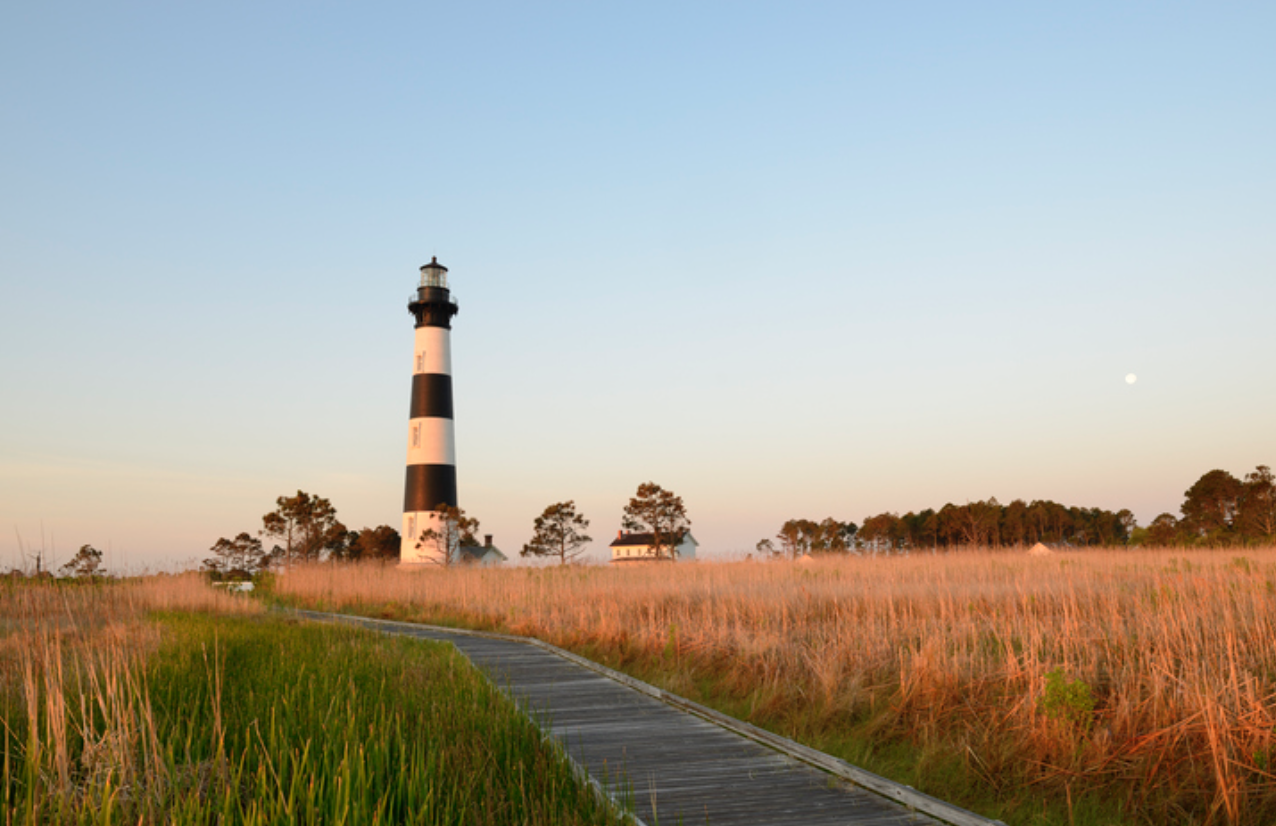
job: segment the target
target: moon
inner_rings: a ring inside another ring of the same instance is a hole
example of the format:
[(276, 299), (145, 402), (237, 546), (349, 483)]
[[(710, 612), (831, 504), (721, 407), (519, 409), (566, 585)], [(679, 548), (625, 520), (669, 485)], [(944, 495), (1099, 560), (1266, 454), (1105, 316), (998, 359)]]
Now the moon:
[(1134, 384), (1137, 380), (1137, 376), (1135, 374), (1131, 373), (1125, 376), (1125, 382), (1130, 385)]

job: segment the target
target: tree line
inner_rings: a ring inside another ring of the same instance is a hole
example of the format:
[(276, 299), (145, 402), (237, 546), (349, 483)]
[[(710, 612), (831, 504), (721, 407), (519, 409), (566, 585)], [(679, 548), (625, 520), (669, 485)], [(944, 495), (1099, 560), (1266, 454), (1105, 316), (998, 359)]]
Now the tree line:
[(1269, 544), (1276, 541), (1276, 478), (1268, 465), (1258, 465), (1254, 471), (1239, 479), (1226, 471), (1217, 469), (1206, 472), (1185, 494), (1179, 518), (1169, 513), (1161, 513), (1147, 527), (1134, 531), (1141, 544), (1178, 547), (1227, 547)]
[[(1203, 474), (1185, 493), (1179, 516), (1162, 512), (1145, 528), (1138, 525), (1131, 511), (1065, 505), (1049, 500), (1014, 500), (1004, 506), (996, 498), (905, 513), (885, 512), (865, 517), (860, 525), (835, 519), (789, 519), (773, 537), (757, 542), (756, 550), (766, 556), (795, 558), (828, 553), (892, 553), (972, 547), (1005, 548), (1044, 544), (1072, 546), (1229, 547), (1276, 543), (1276, 477), (1266, 464), (1240, 478), (1218, 468)], [(263, 515), (259, 531), (216, 540), (202, 566), (215, 578), (245, 579), (268, 567), (318, 561), (398, 560), (402, 543), (398, 529), (385, 525), (349, 531), (328, 499), (298, 490), (295, 496), (278, 496), (275, 509)], [(624, 528), (652, 533), (656, 559), (672, 559), (679, 535), (691, 524), (681, 497), (650, 481), (640, 485), (621, 515)], [(521, 556), (555, 558), (563, 565), (578, 560), (592, 538), (585, 533), (590, 523), (571, 500), (549, 505), (533, 522), (533, 538), (521, 549)], [(461, 509), (439, 505), (443, 529), (425, 529), (416, 546), (437, 548), (443, 565), (458, 561), (457, 546), (473, 542), (480, 523)], [(105, 575), (101, 551), (85, 544), (58, 572), (62, 577), (91, 578)], [(51, 576), (37, 563), (36, 576)]]
[[(387, 525), (350, 532), (337, 517), (336, 508), (326, 499), (299, 490), (295, 496), (278, 496), (275, 509), (265, 514), (256, 535), (245, 531), (232, 538), (219, 538), (210, 549), (212, 555), (203, 561), (203, 569), (218, 579), (246, 579), (264, 569), (306, 562), (375, 560), (398, 561), (401, 547), (400, 532)], [(682, 498), (651, 482), (640, 485), (623, 512), (622, 522), (625, 528), (652, 532), (655, 558), (672, 559), (679, 535), (691, 525)], [(586, 532), (590, 523), (571, 500), (548, 505), (533, 523), (533, 537), (520, 551), (523, 557), (555, 558), (563, 565), (578, 559), (592, 539)], [(475, 544), (480, 521), (467, 515), (463, 509), (441, 503), (434, 510), (440, 517), (416, 538), (416, 548), (431, 550), (430, 558), (446, 567), (462, 561), (460, 548)], [(274, 542), (268, 551), (264, 543)]]
[(829, 518), (822, 520), (792, 519), (785, 522), (775, 537), (759, 541), (755, 550), (766, 556), (796, 558), (809, 554), (860, 552), (885, 553), (977, 547), (998, 548), (1031, 546), (1037, 543), (1079, 547), (1128, 545), (1132, 546), (1225, 547), (1276, 543), (1276, 479), (1267, 465), (1260, 465), (1241, 480), (1222, 470), (1210, 470), (1185, 492), (1180, 517), (1163, 512), (1146, 527), (1139, 527), (1130, 509), (1112, 511), (1096, 507), (1066, 506), (1050, 500), (1015, 500), (1003, 505), (996, 498), (905, 513), (886, 512), (865, 517), (860, 525)]
[[(295, 496), (281, 496), (276, 499), (276, 508), (262, 516), (262, 526), (256, 534), (245, 531), (232, 538), (219, 538), (210, 549), (212, 555), (204, 560), (202, 568), (218, 579), (246, 579), (269, 567), (330, 560), (397, 560), (400, 552), (400, 535), (397, 529), (387, 525), (351, 531), (337, 517), (337, 511), (328, 499), (299, 490)], [(272, 543), (268, 550), (263, 541)]]

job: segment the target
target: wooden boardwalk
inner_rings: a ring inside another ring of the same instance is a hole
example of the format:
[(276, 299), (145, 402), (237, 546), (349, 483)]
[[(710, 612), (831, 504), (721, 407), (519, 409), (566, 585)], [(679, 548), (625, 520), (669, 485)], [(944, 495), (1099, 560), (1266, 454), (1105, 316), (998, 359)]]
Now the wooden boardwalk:
[[(339, 619), (386, 632), (450, 642), (517, 700), (590, 776), (616, 797), (630, 797), (636, 817), (648, 824), (711, 824), (715, 826), (753, 826), (762, 824), (888, 826), (947, 823), (971, 826), (993, 822), (786, 741), (682, 700), (684, 705), (722, 719), (718, 722), (672, 706), (664, 692), (538, 642), (412, 624), (301, 612), (315, 619)], [(836, 771), (841, 765), (856, 773), (857, 784), (809, 764), (823, 758)], [(744, 735), (752, 731), (798, 753), (808, 752), (806, 762)], [(927, 816), (896, 801), (904, 800), (941, 818)], [(745, 734), (722, 727), (728, 721)]]

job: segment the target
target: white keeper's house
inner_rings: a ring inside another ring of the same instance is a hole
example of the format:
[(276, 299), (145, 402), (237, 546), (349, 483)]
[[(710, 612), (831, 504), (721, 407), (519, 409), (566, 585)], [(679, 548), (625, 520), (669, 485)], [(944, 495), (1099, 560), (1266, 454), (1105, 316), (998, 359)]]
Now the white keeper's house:
[[(611, 563), (646, 562), (656, 561), (653, 533), (646, 533), (619, 531), (617, 537), (610, 544), (612, 554)], [(673, 560), (695, 560), (698, 544), (688, 528), (670, 540), (666, 540), (665, 550), (667, 554), (672, 545)], [(669, 561), (667, 557), (663, 557), (661, 561)]]
[(492, 535), (485, 535), (483, 546), (473, 545), (460, 545), (458, 549), (458, 560), (461, 564), (487, 566), (502, 564), (507, 561), (508, 557), (494, 545)]

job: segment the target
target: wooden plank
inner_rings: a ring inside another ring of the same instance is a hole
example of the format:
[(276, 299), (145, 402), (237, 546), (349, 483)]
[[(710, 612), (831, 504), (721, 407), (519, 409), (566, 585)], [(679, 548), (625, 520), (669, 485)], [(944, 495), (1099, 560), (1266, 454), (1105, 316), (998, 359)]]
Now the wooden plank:
[(346, 621), (389, 632), (451, 642), (518, 702), (588, 775), (597, 786), (632, 799), (638, 818), (671, 823), (709, 822), (715, 826), (752, 826), (764, 824), (854, 824), (858, 826), (895, 826), (944, 822), (958, 826), (1004, 826), (799, 744), (757, 728), (535, 639), (311, 612), (297, 612), (318, 619)]

